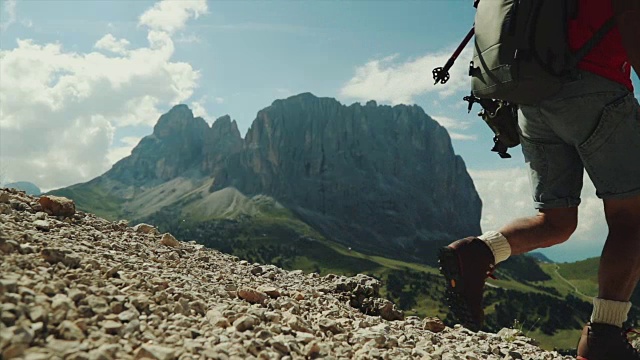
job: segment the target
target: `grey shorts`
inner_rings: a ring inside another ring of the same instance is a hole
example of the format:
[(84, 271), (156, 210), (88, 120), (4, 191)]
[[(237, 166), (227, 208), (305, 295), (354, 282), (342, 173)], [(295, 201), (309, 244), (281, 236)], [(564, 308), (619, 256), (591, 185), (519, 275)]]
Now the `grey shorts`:
[(602, 199), (626, 198), (640, 195), (640, 107), (637, 100), (627, 88), (620, 84), (587, 72), (582, 72), (579, 80), (567, 83), (559, 93), (535, 106), (521, 106), (519, 112), (519, 124), (523, 154), (528, 166), (535, 207), (539, 209), (579, 206), (585, 168), (596, 188), (598, 197)]

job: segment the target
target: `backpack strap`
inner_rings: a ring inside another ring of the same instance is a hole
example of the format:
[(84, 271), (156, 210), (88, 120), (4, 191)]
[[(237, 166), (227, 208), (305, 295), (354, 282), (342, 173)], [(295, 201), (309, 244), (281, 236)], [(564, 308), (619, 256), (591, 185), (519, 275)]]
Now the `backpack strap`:
[(604, 37), (616, 26), (615, 18), (611, 18), (579, 49), (573, 54), (570, 64), (570, 68), (576, 68), (579, 62), (604, 39)]

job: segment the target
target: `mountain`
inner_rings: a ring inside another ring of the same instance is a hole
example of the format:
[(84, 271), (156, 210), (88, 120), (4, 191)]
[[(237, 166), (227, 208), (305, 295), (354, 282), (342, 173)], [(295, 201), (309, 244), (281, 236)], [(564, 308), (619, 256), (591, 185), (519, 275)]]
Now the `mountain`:
[(296, 238), (307, 236), (339, 243), (369, 254), (421, 261), (433, 261), (433, 246), (464, 236), (480, 233), (481, 202), (462, 159), (454, 153), (447, 131), (417, 106), (379, 106), (374, 101), (346, 106), (331, 98), (321, 98), (306, 93), (278, 101), (259, 112), (244, 139), (229, 116), (218, 118), (210, 128), (205, 120), (194, 116), (186, 105), (177, 105), (159, 119), (152, 134), (142, 139), (129, 156), (119, 161), (108, 172), (93, 180), (54, 192), (75, 199), (79, 207), (113, 219), (121, 217), (137, 221), (154, 221), (180, 233), (186, 222), (196, 237), (207, 238), (207, 232), (221, 233), (211, 227), (211, 222), (252, 221), (260, 217), (269, 219), (270, 225), (283, 219), (298, 230), (289, 235)]
[[(300, 269), (309, 273), (350, 275), (361, 273), (382, 280), (381, 295), (397, 304), (408, 315), (430, 316), (439, 315), (447, 325), (454, 325), (444, 304), (444, 285), (432, 259), (438, 247), (454, 238), (479, 233), (481, 203), (462, 160), (454, 154), (447, 132), (417, 106), (379, 106), (374, 102), (345, 106), (332, 99), (303, 94), (272, 103), (260, 112), (243, 140), (235, 122), (227, 116), (216, 119), (211, 127), (203, 119), (195, 117), (185, 105), (176, 106), (161, 117), (150, 135), (141, 140), (129, 157), (123, 159), (97, 179), (53, 192), (76, 200), (78, 208), (112, 219), (129, 219), (131, 224), (148, 222), (184, 241), (191, 240), (236, 256), (250, 263), (274, 264), (283, 269)], [(582, 279), (565, 281), (555, 264), (540, 263), (528, 257), (514, 257), (500, 266), (486, 293), (487, 330), (496, 331), (517, 322), (547, 348), (571, 348), (591, 310), (589, 298), (576, 290)]]
[(2, 185), (7, 188), (13, 188), (24, 191), (29, 195), (40, 196), (41, 192), (40, 188), (34, 184), (30, 182), (24, 181), (18, 181), (20, 182), (15, 182)]
[(534, 251), (534, 252), (527, 253), (526, 256), (533, 258), (540, 262), (547, 263), (554, 263), (554, 261), (549, 258), (545, 255), (543, 253)]

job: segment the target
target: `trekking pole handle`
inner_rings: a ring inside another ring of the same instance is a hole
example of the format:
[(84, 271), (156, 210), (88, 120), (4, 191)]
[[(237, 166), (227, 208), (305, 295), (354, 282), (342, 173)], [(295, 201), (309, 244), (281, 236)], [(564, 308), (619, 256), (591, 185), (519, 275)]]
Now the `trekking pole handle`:
[(435, 68), (432, 72), (435, 82), (434, 86), (439, 83), (445, 84), (450, 78), (449, 71), (455, 62), (458, 57), (475, 34), (475, 28), (472, 28), (447, 62), (444, 67)]

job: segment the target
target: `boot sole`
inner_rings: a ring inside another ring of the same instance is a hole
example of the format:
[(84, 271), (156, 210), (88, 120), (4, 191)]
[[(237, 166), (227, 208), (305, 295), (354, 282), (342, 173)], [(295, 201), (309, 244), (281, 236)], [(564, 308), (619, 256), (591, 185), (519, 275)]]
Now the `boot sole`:
[(479, 331), (481, 327), (474, 319), (464, 296), (464, 282), (462, 276), (462, 271), (460, 268), (458, 257), (454, 249), (448, 247), (440, 248), (439, 255), (439, 267), (440, 273), (446, 278), (446, 285), (445, 300), (455, 320), (465, 327), (473, 331)]

